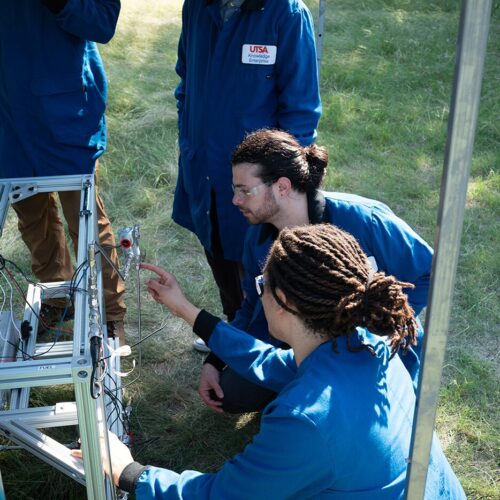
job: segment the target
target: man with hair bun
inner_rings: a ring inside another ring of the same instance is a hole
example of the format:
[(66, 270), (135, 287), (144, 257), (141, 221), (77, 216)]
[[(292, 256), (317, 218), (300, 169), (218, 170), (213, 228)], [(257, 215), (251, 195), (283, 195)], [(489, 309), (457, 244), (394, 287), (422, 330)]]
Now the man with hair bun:
[[(245, 272), (243, 283), (245, 297), (232, 325), (266, 342), (281, 345), (271, 335), (255, 288), (254, 277), (260, 274), (270, 247), (282, 228), (308, 224), (329, 223), (336, 225), (353, 235), (369, 258), (375, 271), (380, 270), (402, 281), (412, 283), (414, 288), (407, 291), (410, 304), (417, 316), (427, 303), (433, 252), (429, 245), (383, 203), (352, 194), (319, 191), (328, 163), (327, 149), (314, 144), (304, 147), (291, 135), (281, 130), (263, 129), (248, 134), (232, 155), (233, 175), (233, 202), (251, 225), (245, 239), (243, 263)], [(275, 397), (275, 393), (246, 380), (211, 353), (206, 359), (202, 370), (198, 392), (205, 403), (217, 412), (241, 413), (260, 410)], [(416, 386), (419, 367), (419, 346), (413, 346), (401, 357)], [(424, 333), (419, 325), (419, 336)]]

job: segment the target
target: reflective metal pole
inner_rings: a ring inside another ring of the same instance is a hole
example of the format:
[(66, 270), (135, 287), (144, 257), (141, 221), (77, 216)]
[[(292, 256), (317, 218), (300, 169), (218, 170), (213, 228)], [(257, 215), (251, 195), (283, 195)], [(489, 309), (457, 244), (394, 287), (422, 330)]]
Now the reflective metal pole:
[(321, 68), (323, 53), (323, 48), (324, 26), (324, 21), (326, 9), (326, 0), (319, 0), (319, 14), (317, 27), (316, 34), (316, 44), (317, 56), (318, 76), (321, 72)]
[(426, 333), (424, 339), (421, 369), (413, 427), (405, 497), (410, 500), (422, 499), (424, 494), (446, 343), (449, 320), (464, 214), (468, 181), (478, 112), (481, 86), (491, 10), (491, 0), (464, 0), (462, 5), (457, 46), (457, 54), (452, 94), (439, 207), (430, 293), (426, 318)]

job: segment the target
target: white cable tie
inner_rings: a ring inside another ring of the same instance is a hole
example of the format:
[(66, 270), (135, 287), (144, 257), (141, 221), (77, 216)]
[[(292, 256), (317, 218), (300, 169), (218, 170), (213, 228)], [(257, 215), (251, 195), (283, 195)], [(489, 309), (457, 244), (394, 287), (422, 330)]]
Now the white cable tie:
[(131, 348), (129, 345), (122, 345), (124, 346), (120, 346), (119, 348), (115, 350), (114, 354), (117, 356), (123, 357), (128, 356), (132, 353)]
[(124, 345), (117, 348), (115, 351), (108, 342), (107, 346), (109, 350), (110, 354), (109, 367), (113, 375), (116, 375), (120, 377), (126, 377), (132, 373), (135, 369), (136, 363), (135, 358), (132, 363), (132, 368), (130, 371), (126, 372), (117, 371), (113, 369), (114, 363), (114, 357), (123, 357), (128, 356), (132, 353), (130, 345)]
[(121, 372), (113, 370), (112, 370), (114, 374), (122, 378), (124, 378), (131, 374), (135, 369), (136, 364), (136, 360), (134, 358), (132, 364), (133, 364), (132, 369), (127, 372)]

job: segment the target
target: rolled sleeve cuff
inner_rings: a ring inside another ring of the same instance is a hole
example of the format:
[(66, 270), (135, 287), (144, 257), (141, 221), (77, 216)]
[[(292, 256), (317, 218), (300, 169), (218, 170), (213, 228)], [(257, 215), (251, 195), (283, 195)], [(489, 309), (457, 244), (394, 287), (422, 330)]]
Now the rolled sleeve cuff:
[(118, 486), (119, 489), (126, 492), (131, 493), (135, 491), (137, 481), (143, 472), (149, 468), (149, 466), (144, 466), (137, 462), (132, 462), (131, 464), (127, 465), (121, 474), (119, 479)]

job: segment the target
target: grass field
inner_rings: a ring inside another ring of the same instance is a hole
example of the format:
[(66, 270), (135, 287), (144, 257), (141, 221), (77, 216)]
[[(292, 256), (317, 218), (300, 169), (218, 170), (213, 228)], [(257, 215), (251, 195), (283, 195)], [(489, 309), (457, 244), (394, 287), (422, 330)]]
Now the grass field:
[[(432, 244), (434, 238), (458, 27), (459, 1), (363, 0), (359, 2), (340, 0), (328, 3), (321, 86), (324, 109), (317, 142), (329, 148), (331, 163), (325, 186), (331, 190), (352, 192), (384, 201)], [(100, 188), (115, 228), (141, 223), (142, 247), (146, 261), (160, 264), (176, 273), (192, 302), (221, 315), (216, 289), (196, 237), (173, 223), (170, 217), (177, 166), (175, 88), (178, 80), (174, 72), (181, 6), (181, 0), (124, 0), (116, 37), (102, 51), (110, 82), (108, 114), (110, 146), (101, 163)], [(448, 346), (437, 419), (438, 434), (453, 467), (471, 499), (500, 499), (499, 471), (500, 455), (500, 386), (498, 358), (500, 343), (500, 202), (499, 147), (500, 13), (496, 2), (491, 25), (479, 117), (467, 203)], [(125, 396), (132, 399), (132, 427), (136, 437), (136, 460), (182, 471), (187, 468), (212, 472), (250, 441), (258, 428), (258, 416), (222, 417), (213, 413), (202, 404), (196, 392), (202, 357), (191, 349), (193, 333), (142, 293), (143, 336), (168, 318), (167, 327), (142, 345), (142, 366), (133, 373)], [(8, 499), (84, 499), (85, 490), (23, 451), (1, 451), (0, 466)], [(28, 271), (30, 259), (17, 234), (14, 217), (10, 216), (1, 243), (2, 252)], [(126, 293), (129, 307), (127, 333), (131, 342), (137, 338), (136, 281), (132, 277)], [(73, 399), (65, 387), (33, 392), (39, 405)], [(316, 18), (317, 1), (308, 2)]]

